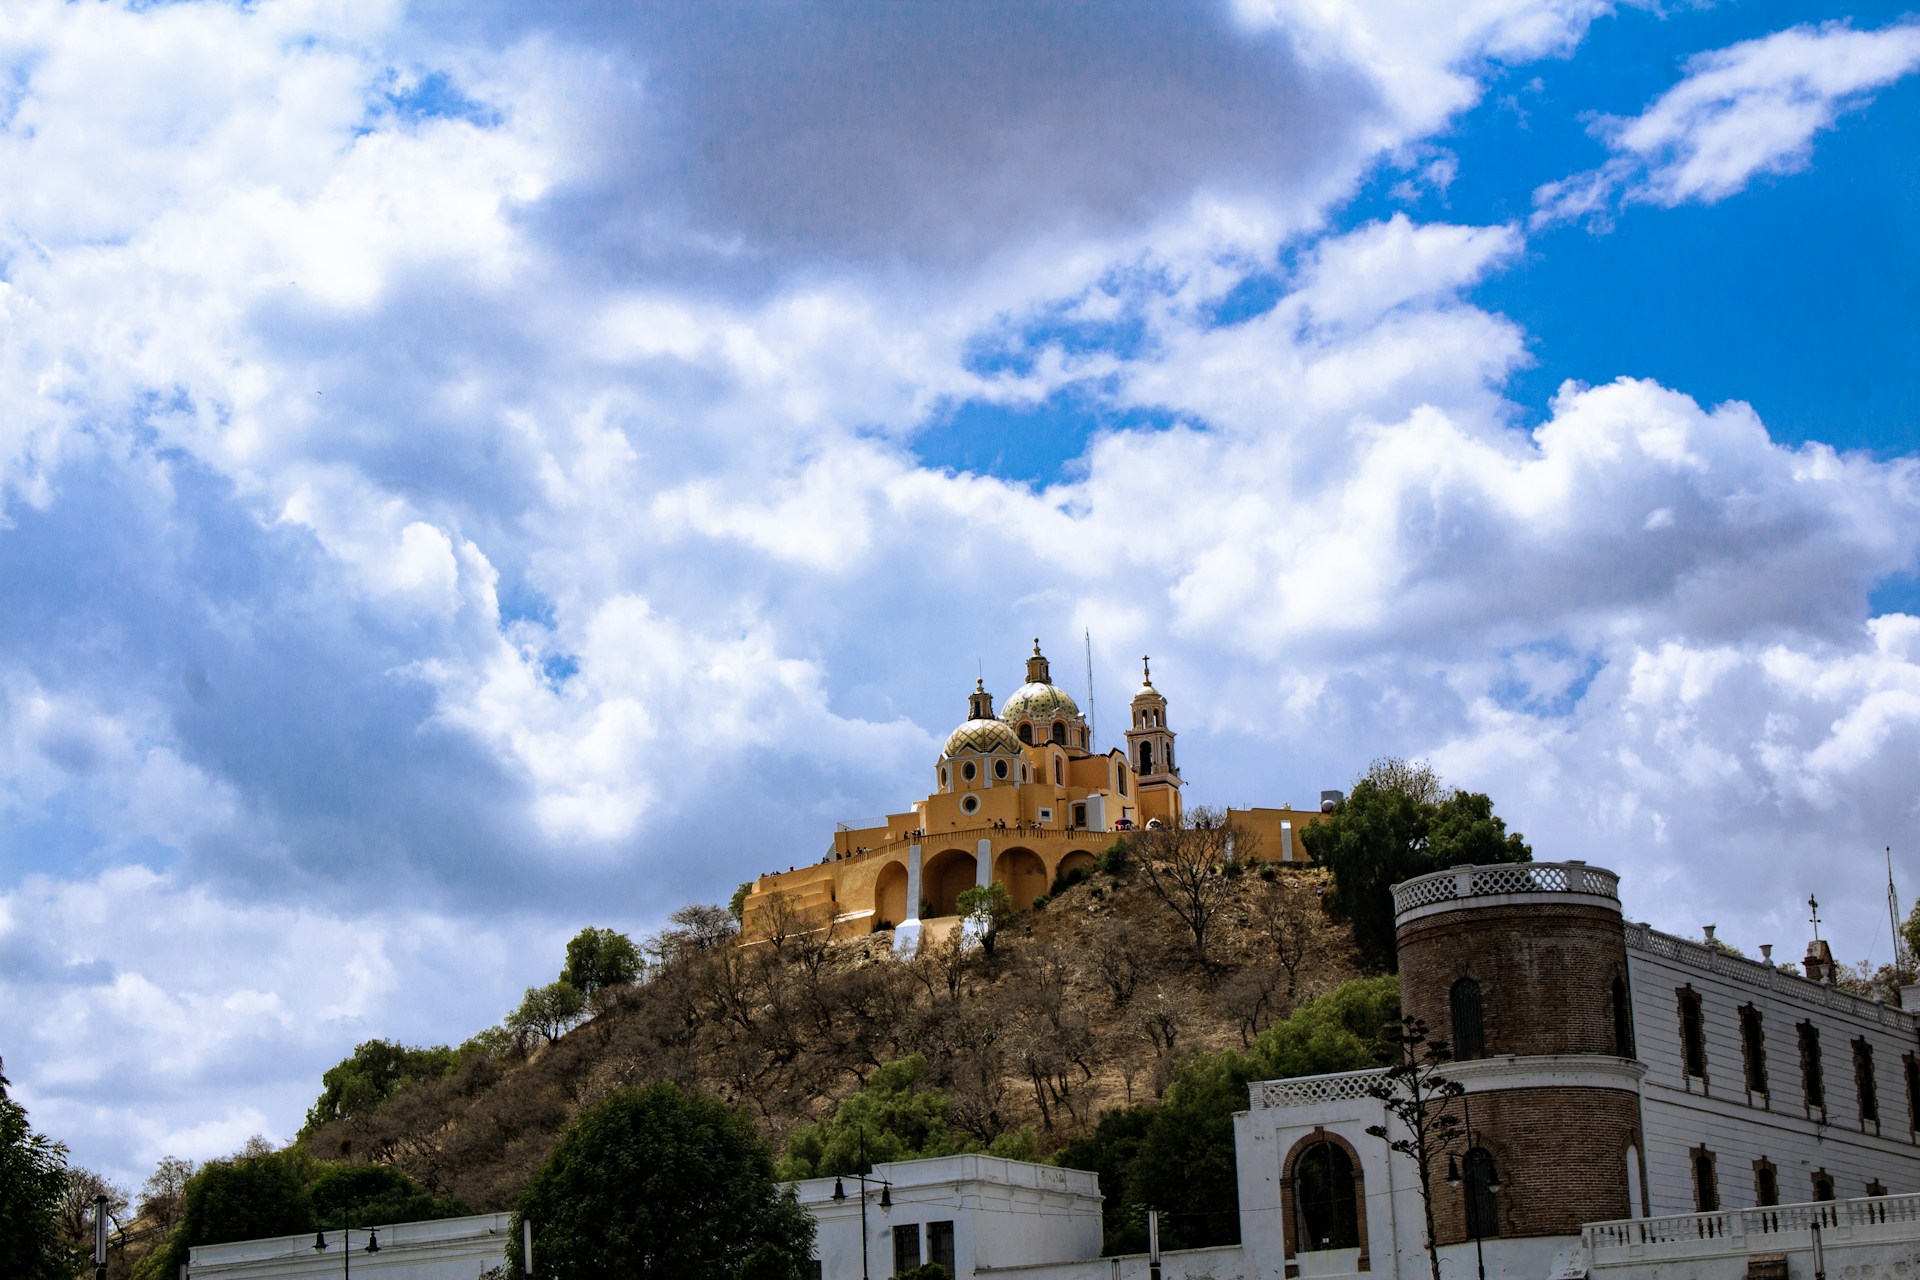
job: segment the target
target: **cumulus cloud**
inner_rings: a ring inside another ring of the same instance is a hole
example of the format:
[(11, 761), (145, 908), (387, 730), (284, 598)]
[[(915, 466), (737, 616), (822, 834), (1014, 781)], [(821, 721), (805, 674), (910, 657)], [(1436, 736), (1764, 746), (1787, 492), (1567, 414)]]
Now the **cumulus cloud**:
[[(1566, 389), (1537, 422), (1504, 398), (1528, 338), (1473, 291), (1523, 259), (1520, 228), (1386, 221), (1330, 230), (1326, 210), (1383, 157), (1405, 155), (1477, 94), (1484, 62), (1568, 52), (1598, 4), (942, 7), (931, 22), (854, 9), (713, 10), (689, 21), (630, 6), (262, 4), (20, 5), (0, 21), (0, 165), (40, 177), (0, 196), (0, 943), (9, 1070), (41, 1123), (129, 1181), (158, 1153), (217, 1154), (257, 1128), (284, 1137), (329, 1065), (367, 1035), (453, 1040), (498, 1015), (583, 923), (644, 931), (675, 905), (818, 855), (833, 824), (912, 800), (981, 663), (1002, 690), (1035, 632), (1059, 658), (1089, 628), (1101, 707), (1148, 650), (1175, 704), (1196, 800), (1274, 802), (1342, 783), (1375, 752), (1432, 753), (1460, 783), (1491, 788), (1542, 849), (1656, 872), (1672, 848), (1720, 867), (1686, 789), (1721, 809), (1755, 866), (1788, 866), (1793, 825), (1870, 796), (1904, 737), (1910, 645), (1896, 620), (1866, 620), (1865, 592), (1916, 559), (1912, 464), (1779, 445), (1751, 411), (1640, 380)], [(1035, 484), (923, 466), (916, 449), (954, 405), (1021, 410), (1063, 394), (1111, 415), (1060, 477)], [(1269, 302), (1226, 308), (1251, 282)]]
[(1669, 208), (1688, 203), (1712, 204), (1739, 192), (1757, 175), (1796, 172), (1810, 164), (1814, 135), (1833, 126), (1841, 115), (1866, 107), (1876, 91), (1920, 68), (1920, 23), (1906, 21), (1864, 32), (1842, 23), (1797, 27), (1696, 56), (1688, 62), (1685, 78), (1633, 119), (1602, 117), (1595, 129), (1614, 154), (1603, 166), (1543, 186), (1535, 192), (1531, 225), (1537, 228), (1561, 221), (1607, 218), (1619, 205), (1644, 202)]

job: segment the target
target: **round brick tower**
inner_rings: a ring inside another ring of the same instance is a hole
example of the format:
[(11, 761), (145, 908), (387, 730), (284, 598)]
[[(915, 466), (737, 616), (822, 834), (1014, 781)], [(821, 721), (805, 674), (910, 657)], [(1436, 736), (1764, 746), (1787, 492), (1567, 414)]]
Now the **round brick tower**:
[(1437, 1156), (1431, 1182), (1438, 1244), (1483, 1238), (1574, 1235), (1583, 1223), (1639, 1215), (1643, 1177), (1638, 1085), (1643, 1069), (1634, 1056), (1626, 951), (1615, 873), (1577, 862), (1456, 867), (1394, 886), (1403, 1010), (1427, 1023), (1429, 1039), (1448, 1042), (1457, 1059), (1441, 1073), (1465, 1086), (1468, 1094), (1448, 1108), (1471, 1126), (1452, 1151)]

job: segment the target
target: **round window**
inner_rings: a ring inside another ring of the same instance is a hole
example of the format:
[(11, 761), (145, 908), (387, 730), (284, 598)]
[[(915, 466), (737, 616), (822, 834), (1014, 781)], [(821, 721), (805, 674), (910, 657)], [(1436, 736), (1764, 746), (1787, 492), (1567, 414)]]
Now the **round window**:
[(1004, 760), (996, 760), (994, 767), (994, 773), (997, 778), (1004, 779), (1008, 776), (1008, 763)]
[(969, 761), (962, 764), (962, 775), (965, 780), (972, 781), (976, 776), (976, 767), (973, 762)]
[(968, 794), (961, 800), (961, 808), (964, 813), (971, 814), (978, 810), (980, 802), (978, 796), (973, 794)]

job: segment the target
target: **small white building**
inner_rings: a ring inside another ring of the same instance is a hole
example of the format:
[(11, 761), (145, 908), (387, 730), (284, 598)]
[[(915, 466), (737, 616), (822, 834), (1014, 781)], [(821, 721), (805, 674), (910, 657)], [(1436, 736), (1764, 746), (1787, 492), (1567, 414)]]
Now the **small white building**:
[(334, 1228), (322, 1232), (193, 1247), (190, 1252), (186, 1280), (327, 1280), (348, 1275), (373, 1280), (478, 1280), (495, 1272), (505, 1274), (511, 1215), (495, 1213), (429, 1221), (356, 1227), (346, 1234)]
[(799, 1201), (817, 1220), (818, 1280), (878, 1280), (926, 1263), (944, 1264), (957, 1280), (971, 1280), (999, 1267), (1098, 1258), (1102, 1241), (1101, 1197), (1095, 1174), (1048, 1165), (972, 1154), (876, 1164), (868, 1175), (809, 1179), (796, 1184)]

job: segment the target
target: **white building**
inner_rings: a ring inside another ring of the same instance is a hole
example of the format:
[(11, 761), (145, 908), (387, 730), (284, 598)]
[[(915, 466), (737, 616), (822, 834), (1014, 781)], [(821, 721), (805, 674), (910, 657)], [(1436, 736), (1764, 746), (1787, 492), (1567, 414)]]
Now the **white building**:
[(504, 1275), (511, 1215), (499, 1213), (420, 1222), (358, 1227), (344, 1234), (338, 1230), (194, 1247), (187, 1265), (187, 1280), (328, 1280), (349, 1275), (367, 1280), (478, 1280), (498, 1269)]
[(1010, 1265), (1096, 1258), (1102, 1244), (1101, 1197), (1094, 1173), (980, 1155), (955, 1156), (877, 1164), (866, 1177), (818, 1178), (797, 1183), (799, 1201), (818, 1223), (816, 1250), (820, 1280), (877, 1280), (928, 1262), (943, 1264), (960, 1280)]

